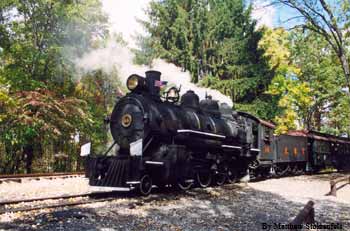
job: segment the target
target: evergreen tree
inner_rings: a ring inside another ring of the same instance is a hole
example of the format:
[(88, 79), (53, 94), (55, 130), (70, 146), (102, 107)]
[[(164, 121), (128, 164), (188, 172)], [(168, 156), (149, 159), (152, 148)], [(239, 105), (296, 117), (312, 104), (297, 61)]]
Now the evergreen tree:
[[(152, 2), (147, 13), (150, 19), (142, 22), (149, 33), (150, 38), (142, 38), (146, 41), (153, 41), (146, 44), (151, 48), (146, 51), (153, 51), (143, 53), (147, 57), (160, 57), (190, 72), (192, 76), (192, 81), (196, 83), (200, 82), (204, 86), (219, 90), (223, 93), (230, 96), (238, 108), (244, 108), (264, 118), (271, 119), (275, 116), (274, 108), (270, 108), (268, 112), (262, 107), (257, 110), (257, 105), (262, 105), (262, 101), (271, 104), (272, 96), (262, 95), (266, 91), (274, 73), (273, 69), (268, 65), (268, 61), (264, 54), (264, 50), (259, 47), (259, 42), (263, 35), (263, 31), (256, 29), (256, 22), (251, 19), (251, 6), (245, 6), (244, 1), (240, 0), (213, 1), (209, 0), (200, 0), (196, 1), (186, 0), (166, 0), (159, 2)], [(138, 53), (138, 57), (142, 57), (142, 49)], [(255, 99), (260, 96), (262, 96), (258, 103)], [(140, 58), (137, 60), (147, 60), (147, 58)], [(249, 107), (252, 103), (255, 107)]]

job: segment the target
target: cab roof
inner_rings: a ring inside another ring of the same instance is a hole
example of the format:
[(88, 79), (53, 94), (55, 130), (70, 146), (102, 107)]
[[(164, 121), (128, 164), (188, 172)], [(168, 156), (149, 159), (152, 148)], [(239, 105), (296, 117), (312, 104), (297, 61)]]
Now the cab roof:
[(345, 137), (341, 137), (324, 133), (319, 132), (311, 130), (291, 130), (285, 135), (296, 136), (300, 136), (305, 137), (312, 138), (316, 140), (329, 141), (331, 142), (344, 143), (350, 144), (350, 139)]
[(245, 112), (239, 111), (237, 111), (238, 115), (242, 116), (243, 117), (249, 118), (256, 121), (257, 122), (265, 126), (273, 129), (275, 128), (275, 124), (274, 124), (271, 122), (264, 120), (261, 119), (251, 114)]

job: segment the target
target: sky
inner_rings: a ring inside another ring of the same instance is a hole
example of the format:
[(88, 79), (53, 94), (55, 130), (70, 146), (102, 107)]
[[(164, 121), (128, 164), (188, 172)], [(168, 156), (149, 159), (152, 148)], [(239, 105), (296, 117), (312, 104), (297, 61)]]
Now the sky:
[(142, 33), (143, 29), (141, 25), (137, 22), (137, 18), (141, 19), (145, 19), (144, 9), (146, 9), (150, 1), (151, 0), (102, 0), (103, 5), (103, 9), (109, 16), (111, 25), (111, 29), (115, 32), (122, 33), (124, 39), (128, 42), (130, 46), (134, 46), (133, 37), (136, 33)]
[[(146, 9), (148, 5), (151, 0), (102, 0), (103, 6), (104, 11), (109, 15), (111, 25), (111, 29), (115, 32), (122, 33), (123, 37), (129, 44), (129, 46), (134, 47), (135, 45), (133, 38), (134, 33), (143, 33), (143, 29), (141, 25), (137, 22), (136, 18), (145, 19), (144, 9)], [(292, 26), (293, 22), (284, 22), (289, 18), (295, 15), (294, 12), (286, 7), (276, 6), (267, 6), (270, 0), (252, 0), (254, 6), (254, 10), (252, 14), (253, 18), (258, 19), (258, 26), (265, 25), (271, 27), (277, 27), (281, 26), (288, 27)]]
[(288, 7), (281, 5), (272, 5), (270, 4), (271, 0), (250, 0), (253, 4), (253, 8), (252, 17), (258, 21), (258, 25), (264, 25), (270, 27), (280, 27), (280, 26), (288, 28), (296, 24), (298, 22), (296, 21), (291, 21), (287, 20), (297, 15), (296, 11)]

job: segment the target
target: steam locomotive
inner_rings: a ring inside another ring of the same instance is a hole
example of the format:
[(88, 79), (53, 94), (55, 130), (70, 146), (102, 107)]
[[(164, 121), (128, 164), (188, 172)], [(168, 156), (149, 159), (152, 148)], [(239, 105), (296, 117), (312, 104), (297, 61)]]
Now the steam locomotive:
[[(86, 175), (89, 179), (89, 184), (93, 186), (124, 187), (135, 189), (144, 196), (150, 194), (153, 186), (163, 187), (170, 185), (183, 190), (189, 189), (194, 183), (203, 188), (213, 184), (220, 186), (226, 182), (231, 183), (244, 176), (267, 176), (275, 174), (281, 175), (292, 172), (299, 173), (306, 171), (314, 171), (324, 166), (327, 158), (331, 156), (330, 162), (333, 166), (340, 167), (339, 158), (346, 158), (350, 163), (350, 140), (342, 138), (333, 138), (335, 147), (342, 145), (342, 150), (347, 150), (338, 155), (333, 148), (329, 155), (322, 152), (314, 152), (314, 144), (320, 141), (310, 133), (303, 136), (289, 135), (287, 140), (284, 136), (277, 137), (273, 136), (274, 125), (246, 113), (233, 111), (227, 104), (219, 104), (209, 96), (200, 101), (198, 96), (192, 90), (188, 91), (180, 98), (180, 89), (172, 87), (161, 96), (160, 91), (161, 82), (160, 77), (162, 73), (155, 71), (147, 71), (145, 77), (134, 74), (127, 79), (127, 87), (131, 91), (117, 102), (112, 113), (109, 121), (114, 143), (107, 152), (111, 150), (114, 144), (118, 144), (119, 148), (117, 155), (92, 156), (88, 155), (86, 159)], [(324, 153), (319, 155), (313, 153)]]
[(148, 71), (145, 78), (138, 75), (131, 75), (127, 81), (127, 86), (130, 92), (117, 102), (110, 118), (110, 127), (113, 139), (120, 146), (117, 156), (88, 157), (86, 171), (90, 181), (90, 185), (99, 186), (122, 187), (129, 187), (138, 189), (141, 194), (146, 195), (150, 193), (153, 185), (160, 187), (172, 185), (184, 190), (190, 188), (195, 181), (202, 187), (206, 187), (213, 183), (221, 185), (228, 181), (232, 182), (247, 169), (248, 164), (256, 157), (257, 152), (250, 149), (252, 141), (251, 125), (232, 111), (228, 105), (223, 104), (219, 107), (218, 102), (213, 100), (209, 97), (200, 101), (198, 96), (192, 91), (187, 91), (181, 98), (179, 103), (179, 89), (172, 87), (165, 93), (165, 97), (161, 97), (159, 85), (161, 73), (156, 71)]

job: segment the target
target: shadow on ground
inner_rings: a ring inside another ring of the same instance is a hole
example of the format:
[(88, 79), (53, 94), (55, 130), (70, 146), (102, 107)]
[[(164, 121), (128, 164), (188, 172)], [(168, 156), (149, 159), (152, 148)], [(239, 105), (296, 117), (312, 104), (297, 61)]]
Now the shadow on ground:
[[(293, 219), (306, 203), (298, 203), (292, 202), (278, 195), (267, 192), (260, 191), (238, 185), (226, 185), (220, 188), (194, 189), (185, 193), (159, 192), (147, 198), (138, 198), (134, 197), (93, 205), (94, 207), (87, 206), (83, 207), (66, 208), (47, 213), (38, 213), (33, 216), (28, 215), (10, 222), (0, 224), (0, 229), (19, 230), (133, 230), (262, 230), (262, 223), (272, 224), (276, 223), (287, 224)], [(323, 224), (336, 223), (343, 223), (343, 230), (350, 230), (350, 204), (336, 203), (328, 201), (315, 201), (316, 209), (316, 221)]]

